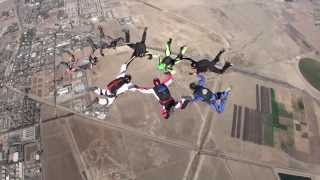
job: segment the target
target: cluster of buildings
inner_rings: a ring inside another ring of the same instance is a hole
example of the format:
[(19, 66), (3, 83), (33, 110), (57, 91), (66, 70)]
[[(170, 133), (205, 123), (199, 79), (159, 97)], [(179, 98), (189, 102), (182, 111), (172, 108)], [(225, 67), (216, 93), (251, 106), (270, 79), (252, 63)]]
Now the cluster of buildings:
[(40, 156), (41, 152), (40, 141), (40, 130), (39, 126), (40, 116), (40, 104), (32, 100), (25, 96), (18, 95), (5, 88), (1, 88), (0, 91), (0, 159), (0, 179), (11, 180), (30, 179), (35, 179), (40, 178), (41, 174)]
[[(76, 58), (80, 60), (86, 58), (90, 45), (87, 40), (88, 36), (92, 38), (94, 42), (99, 41), (98, 31), (95, 29), (86, 33), (77, 33), (71, 30), (77, 26), (83, 26), (95, 28), (93, 23), (97, 23), (102, 20), (112, 20), (122, 26), (133, 24), (133, 17), (117, 13), (116, 9), (123, 7), (121, 2), (112, 2), (105, 0), (72, 0), (68, 1), (60, 0), (55, 1), (49, 0), (26, 0), (18, 2), (16, 9), (0, 16), (13, 16), (17, 21), (8, 27), (7, 31), (16, 33), (15, 37), (10, 34), (7, 35), (14, 38), (19, 37), (15, 42), (7, 45), (11, 51), (2, 51), (0, 54), (0, 82), (21, 90), (72, 109), (79, 112), (102, 119), (106, 117), (108, 113), (105, 108), (101, 109), (95, 105), (91, 106), (92, 99), (87, 90), (89, 85), (87, 72), (83, 71), (68, 74), (63, 71), (59, 65), (63, 61), (70, 61), (65, 50), (75, 53)], [(25, 96), (18, 95), (4, 87), (0, 89), (0, 179), (10, 180), (37, 179), (41, 179), (41, 158), (40, 123), (40, 103), (37, 102)], [(49, 10), (57, 9), (53, 12)], [(59, 21), (50, 21), (55, 19)]]
[(64, 6), (65, 20), (72, 22), (75, 26), (79, 25), (84, 22), (93, 21), (93, 22), (103, 20), (116, 20), (122, 25), (129, 24), (133, 24), (133, 18), (130, 16), (124, 16), (120, 14), (116, 13), (118, 12), (117, 8), (120, 8), (119, 9), (123, 7), (121, 3), (122, 2), (116, 2), (118, 1), (111, 2), (107, 0), (71, 0), (66, 2)]
[(9, 131), (16, 130), (25, 127), (31, 126), (39, 120), (40, 109), (40, 105), (38, 103), (31, 99), (27, 97), (17, 96), (16, 94), (9, 90), (5, 88), (1, 88), (0, 95), (0, 133), (5, 133)]

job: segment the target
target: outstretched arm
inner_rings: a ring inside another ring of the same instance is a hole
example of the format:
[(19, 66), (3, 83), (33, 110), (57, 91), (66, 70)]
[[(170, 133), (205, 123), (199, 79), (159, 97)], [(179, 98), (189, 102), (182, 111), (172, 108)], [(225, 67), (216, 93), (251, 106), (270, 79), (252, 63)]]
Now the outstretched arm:
[(199, 74), (197, 75), (198, 83), (200, 86), (205, 86), (205, 81), (206, 83), (205, 77), (202, 75)]
[(183, 57), (182, 60), (187, 60), (191, 62), (191, 63), (195, 63), (198, 62), (193, 59), (188, 57)]
[(148, 88), (136, 86), (135, 85), (136, 91), (146, 94), (153, 94), (154, 91), (153, 88)]
[(62, 61), (61, 63), (60, 61), (60, 65), (62, 65), (66, 68), (70, 67), (68, 66), (70, 65), (66, 62)]
[(147, 88), (135, 86), (136, 89), (134, 90), (144, 94), (152, 94), (159, 102), (159, 99), (154, 90), (152, 89), (154, 88)]
[(204, 99), (198, 96), (194, 96), (191, 101), (192, 102), (198, 102), (203, 100)]
[(127, 64), (123, 64), (120, 69), (120, 71), (117, 77), (117, 78), (122, 77), (124, 77), (126, 75), (127, 71)]
[(168, 86), (173, 82), (173, 78), (171, 74), (170, 74), (166, 77), (165, 81), (164, 79), (162, 83), (166, 85), (167, 86)]

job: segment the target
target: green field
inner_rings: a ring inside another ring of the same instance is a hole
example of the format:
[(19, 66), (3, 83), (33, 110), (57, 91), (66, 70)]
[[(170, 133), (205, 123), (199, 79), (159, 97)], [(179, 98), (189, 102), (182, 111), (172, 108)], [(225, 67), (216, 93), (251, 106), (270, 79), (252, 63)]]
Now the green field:
[(320, 90), (320, 62), (317, 61), (313, 59), (308, 58), (304, 58), (300, 60), (299, 65), (300, 70), (303, 75), (308, 82), (314, 87), (319, 90)]
[(283, 116), (288, 118), (292, 118), (293, 115), (285, 110), (284, 106), (282, 106), (276, 101), (275, 90), (273, 89), (271, 89), (271, 96), (272, 112), (273, 126), (277, 128), (284, 129), (282, 130), (287, 130), (287, 128), (286, 126), (279, 123), (279, 116)]
[(279, 173), (279, 176), (281, 180), (311, 180), (311, 178), (307, 177), (298, 176), (292, 175), (281, 173)]
[(263, 133), (265, 134), (263, 134), (264, 140), (264, 144), (269, 146), (273, 147), (274, 143), (274, 131), (273, 122), (273, 118), (271, 114), (266, 114), (264, 117)]

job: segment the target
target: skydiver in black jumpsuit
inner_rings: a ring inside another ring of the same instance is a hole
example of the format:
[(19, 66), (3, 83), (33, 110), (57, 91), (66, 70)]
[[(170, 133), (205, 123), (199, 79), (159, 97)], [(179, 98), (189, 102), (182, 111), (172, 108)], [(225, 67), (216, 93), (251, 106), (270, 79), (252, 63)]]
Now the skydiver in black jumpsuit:
[[(196, 70), (196, 74), (208, 72), (214, 72), (218, 74), (222, 74), (229, 68), (233, 66), (230, 62), (226, 62), (223, 66), (224, 67), (220, 67), (216, 64), (220, 61), (220, 56), (226, 51), (223, 49), (219, 51), (219, 52), (213, 60), (204, 59), (199, 61), (196, 61), (190, 58), (182, 58), (191, 61), (191, 65), (192, 69)], [(194, 74), (195, 73), (190, 73), (190, 75)]]

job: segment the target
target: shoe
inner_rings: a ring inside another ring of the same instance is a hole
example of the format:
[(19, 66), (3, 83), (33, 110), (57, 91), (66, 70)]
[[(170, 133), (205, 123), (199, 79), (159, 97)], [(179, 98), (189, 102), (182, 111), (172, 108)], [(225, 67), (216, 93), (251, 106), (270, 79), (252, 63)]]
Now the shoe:
[(161, 110), (161, 115), (164, 119), (168, 119), (169, 117), (169, 112), (165, 110)]
[(181, 109), (185, 109), (190, 101), (189, 99), (184, 99), (183, 103), (182, 101)]
[(231, 86), (227, 88), (226, 87), (225, 92), (230, 94), (231, 90), (232, 90), (232, 86)]
[(226, 62), (224, 66), (227, 67), (232, 67), (234, 65), (232, 63), (228, 62)]
[(147, 59), (152, 60), (153, 59), (153, 55), (151, 54), (147, 54)]
[(181, 58), (182, 60), (183, 56), (186, 52), (188, 48), (186, 45), (184, 45), (180, 48)]

